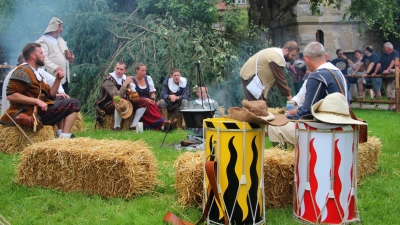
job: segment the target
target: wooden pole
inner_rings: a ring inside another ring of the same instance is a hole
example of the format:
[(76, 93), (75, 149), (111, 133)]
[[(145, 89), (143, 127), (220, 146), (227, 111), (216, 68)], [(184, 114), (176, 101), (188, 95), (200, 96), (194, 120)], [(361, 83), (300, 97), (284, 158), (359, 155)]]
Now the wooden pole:
[(352, 104), (353, 103), (355, 102), (362, 103), (373, 103), (388, 104), (396, 104), (396, 100), (350, 100)]
[(398, 56), (395, 60), (395, 89), (396, 111), (397, 113), (400, 112), (400, 106), (399, 108), (400, 100), (400, 95), (399, 78), (399, 60)]

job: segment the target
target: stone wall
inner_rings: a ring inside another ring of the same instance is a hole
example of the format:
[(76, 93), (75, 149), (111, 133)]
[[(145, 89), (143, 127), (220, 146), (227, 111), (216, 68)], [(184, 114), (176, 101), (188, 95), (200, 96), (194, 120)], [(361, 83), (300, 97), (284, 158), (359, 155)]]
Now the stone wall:
[[(323, 33), (323, 42), (330, 59), (336, 58), (335, 50), (341, 48), (346, 54), (362, 48), (367, 45), (372, 45), (377, 52), (380, 52), (383, 41), (375, 39), (372, 34), (364, 29), (360, 21), (343, 21), (342, 17), (345, 7), (350, 4), (350, 0), (344, 0), (340, 11), (332, 7), (320, 7), (321, 16), (313, 16), (310, 10), (310, 7), (307, 0), (300, 0), (297, 5), (289, 12), (284, 14), (278, 22), (270, 28), (270, 33), (273, 46), (282, 46), (289, 40), (296, 40), (300, 45), (301, 52), (307, 44), (313, 41), (317, 41), (317, 33), (320, 29), (320, 34)], [(358, 30), (362, 30), (361, 34)]]

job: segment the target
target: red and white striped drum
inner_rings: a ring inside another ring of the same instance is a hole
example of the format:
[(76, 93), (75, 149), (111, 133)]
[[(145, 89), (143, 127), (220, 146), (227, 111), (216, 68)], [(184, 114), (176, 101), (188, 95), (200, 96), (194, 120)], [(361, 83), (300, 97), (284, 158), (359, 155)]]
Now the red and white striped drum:
[(358, 135), (359, 131), (358, 125), (337, 125), (312, 122), (314, 123), (298, 122), (296, 125), (296, 142), (295, 175), (294, 215), (299, 221), (317, 224), (340, 224), (360, 221), (356, 198), (357, 178)]

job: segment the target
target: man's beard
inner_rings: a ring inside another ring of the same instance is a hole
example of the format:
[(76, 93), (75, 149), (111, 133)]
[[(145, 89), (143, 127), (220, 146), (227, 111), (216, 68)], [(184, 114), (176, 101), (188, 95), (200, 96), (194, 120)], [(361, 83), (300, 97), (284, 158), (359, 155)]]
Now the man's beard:
[(40, 60), (39, 58), (36, 58), (36, 64), (39, 66), (44, 66), (45, 65), (44, 60)]
[(284, 58), (286, 62), (290, 62), (291, 61), (289, 57), (289, 53), (288, 53), (284, 55)]

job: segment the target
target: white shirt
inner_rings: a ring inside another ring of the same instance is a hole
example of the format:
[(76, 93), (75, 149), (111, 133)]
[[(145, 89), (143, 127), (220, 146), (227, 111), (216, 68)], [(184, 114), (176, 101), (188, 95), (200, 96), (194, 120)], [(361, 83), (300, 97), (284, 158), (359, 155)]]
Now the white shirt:
[(187, 84), (187, 79), (182, 77), (181, 76), (178, 84), (174, 83), (173, 78), (169, 78), (168, 83), (169, 90), (174, 93), (175, 93), (181, 89), (179, 88), (185, 88)]
[(302, 86), (299, 91), (292, 99), (294, 101), (295, 101), (298, 107), (302, 106), (304, 104), (306, 91), (306, 84), (308, 80), (309, 79), (305, 80)]
[(126, 79), (126, 75), (124, 73), (123, 75), (120, 79), (116, 74), (115, 71), (111, 73), (109, 73), (116, 81), (119, 85), (122, 85), (124, 80)]
[(210, 99), (206, 98), (208, 99), (196, 99), (195, 102), (199, 105), (203, 107), (205, 109), (209, 109), (211, 105), (211, 110), (215, 109), (214, 108), (214, 100)]
[[(154, 83), (151, 77), (147, 75), (146, 74), (148, 84), (149, 86), (149, 92), (154, 92), (156, 91)], [(133, 82), (129, 84), (129, 88), (130, 88), (132, 92), (136, 92), (136, 87), (135, 82), (134, 84)], [(139, 88), (144, 89), (146, 88), (146, 86), (142, 87), (143, 86), (139, 86)]]

